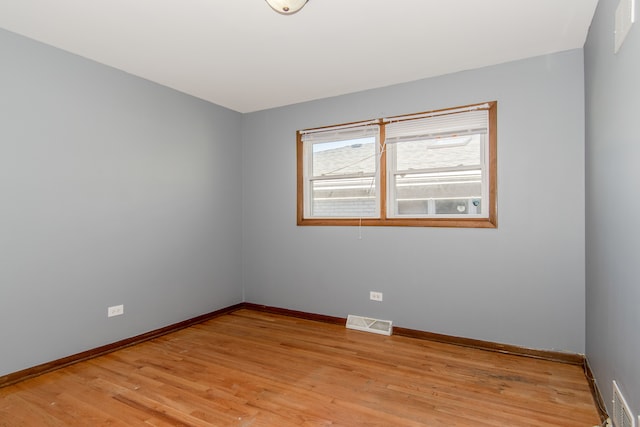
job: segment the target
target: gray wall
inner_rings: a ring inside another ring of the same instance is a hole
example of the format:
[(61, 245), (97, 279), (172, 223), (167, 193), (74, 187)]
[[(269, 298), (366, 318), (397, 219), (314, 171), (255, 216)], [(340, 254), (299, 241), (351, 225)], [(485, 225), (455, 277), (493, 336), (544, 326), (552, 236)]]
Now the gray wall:
[(618, 1), (600, 0), (585, 46), (586, 118), (586, 199), (587, 283), (586, 353), (605, 401), (609, 406), (612, 396), (611, 381), (616, 379), (636, 415), (640, 414), (640, 371), (639, 367), (640, 343), (638, 336), (640, 329), (640, 283), (638, 277), (640, 249), (640, 233), (637, 226), (637, 214), (640, 210), (640, 140), (637, 126), (640, 118), (640, 29), (637, 21), (618, 54), (613, 54), (614, 38), (614, 16)]
[[(357, 314), (392, 320), (398, 326), (535, 348), (584, 353), (585, 284), (584, 201), (584, 90), (582, 49), (565, 52), (396, 86), (248, 114), (243, 117), (243, 273), (245, 301), (337, 316)], [(462, 105), (498, 100), (498, 146), (499, 228), (491, 229), (312, 227), (296, 227), (296, 169), (295, 130)], [(370, 302), (367, 295), (371, 289), (385, 293), (383, 303)]]
[[(2, 30), (0, 34), (0, 375), (16, 371), (122, 339), (242, 301), (241, 268), (241, 179), (240, 114), (205, 102)], [(107, 320), (107, 305), (125, 304), (125, 315)]]

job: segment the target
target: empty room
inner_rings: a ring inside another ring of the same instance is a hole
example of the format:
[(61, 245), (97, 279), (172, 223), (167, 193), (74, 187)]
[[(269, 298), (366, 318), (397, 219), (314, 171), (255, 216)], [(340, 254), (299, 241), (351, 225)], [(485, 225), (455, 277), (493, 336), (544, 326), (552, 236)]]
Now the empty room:
[(640, 211), (640, 142), (634, 127), (640, 110), (640, 46), (638, 0), (453, 0), (233, 0), (139, 0), (89, 1), (0, 0), (0, 426), (483, 426), (640, 427), (640, 286), (637, 273), (640, 239), (635, 213)]

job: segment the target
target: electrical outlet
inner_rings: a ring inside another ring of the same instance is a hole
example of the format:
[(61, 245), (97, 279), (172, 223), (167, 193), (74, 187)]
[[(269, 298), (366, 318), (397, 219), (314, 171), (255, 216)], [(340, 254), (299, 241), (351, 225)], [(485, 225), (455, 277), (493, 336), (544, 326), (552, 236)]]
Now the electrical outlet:
[(112, 317), (116, 316), (123, 315), (124, 311), (124, 307), (122, 304), (120, 305), (108, 307), (107, 317)]
[(383, 301), (383, 294), (382, 292), (370, 291), (370, 300), (381, 302)]

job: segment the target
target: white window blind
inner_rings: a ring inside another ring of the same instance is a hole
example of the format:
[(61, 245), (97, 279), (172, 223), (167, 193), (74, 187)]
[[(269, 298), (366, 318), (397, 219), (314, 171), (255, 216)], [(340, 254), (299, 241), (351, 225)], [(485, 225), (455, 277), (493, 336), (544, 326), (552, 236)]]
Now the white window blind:
[(414, 141), (449, 136), (482, 133), (486, 133), (488, 129), (488, 110), (476, 110), (419, 118), (406, 119), (400, 118), (392, 119), (397, 121), (391, 121), (386, 125), (385, 130), (386, 137), (385, 144), (391, 144), (407, 141)]
[(379, 124), (364, 124), (366, 125), (361, 125), (345, 127), (340, 127), (306, 131), (302, 131), (301, 137), (303, 142), (316, 143), (323, 143), (337, 141), (341, 141), (364, 138), (379, 135)]

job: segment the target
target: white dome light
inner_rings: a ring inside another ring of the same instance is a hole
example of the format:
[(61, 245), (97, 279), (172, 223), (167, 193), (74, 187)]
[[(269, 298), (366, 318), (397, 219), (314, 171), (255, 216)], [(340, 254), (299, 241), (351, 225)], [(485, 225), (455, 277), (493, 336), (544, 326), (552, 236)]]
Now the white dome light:
[(287, 15), (295, 13), (301, 9), (305, 5), (308, 0), (266, 0), (269, 5), (277, 12), (283, 14), (287, 14)]

